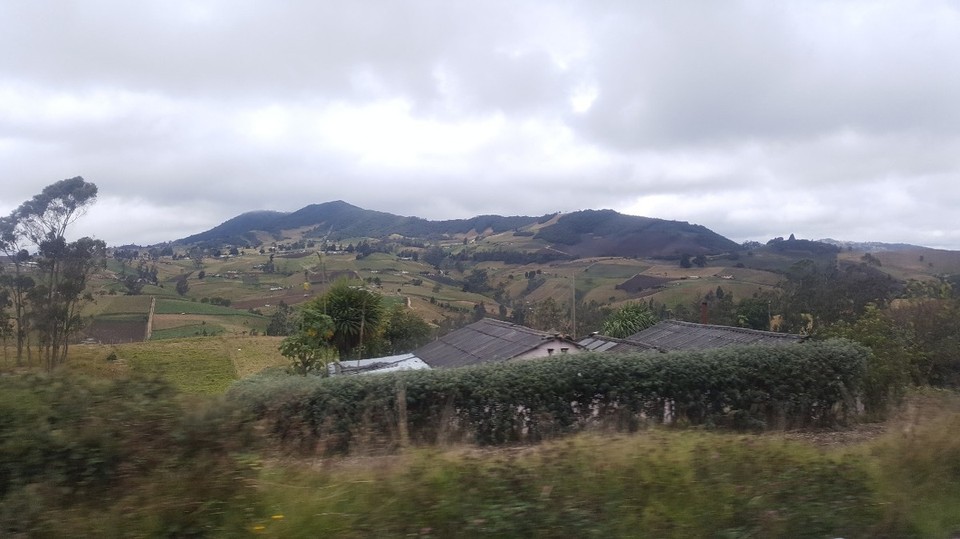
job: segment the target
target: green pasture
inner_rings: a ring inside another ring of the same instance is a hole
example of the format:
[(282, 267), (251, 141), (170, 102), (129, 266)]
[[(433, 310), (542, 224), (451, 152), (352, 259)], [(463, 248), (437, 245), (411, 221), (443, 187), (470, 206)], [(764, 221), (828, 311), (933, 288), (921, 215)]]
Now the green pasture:
[(760, 286), (772, 287), (777, 285), (782, 279), (781, 275), (765, 271), (746, 268), (728, 267), (719, 268), (717, 273), (723, 275), (731, 275), (734, 277), (733, 281), (743, 283), (754, 284)]
[[(630, 278), (637, 274), (649, 269), (650, 265), (638, 263), (628, 263), (625, 260), (623, 263), (609, 262), (601, 262), (595, 263), (584, 269), (582, 276), (584, 278), (611, 279), (619, 279), (621, 282)], [(581, 274), (577, 276), (578, 280), (581, 278)]]
[[(798, 256), (793, 254), (782, 254), (773, 252), (757, 251), (752, 251), (748, 254), (740, 257), (739, 262), (743, 263), (745, 267), (769, 272), (782, 273), (788, 271), (798, 260)], [(832, 254), (816, 254), (804, 253), (801, 258), (812, 260), (818, 264), (830, 264), (834, 263), (836, 259), (836, 255)]]
[[(920, 248), (900, 251), (892, 251), (872, 253), (881, 263), (880, 269), (898, 279), (927, 279), (936, 275), (948, 275), (960, 273), (960, 252), (933, 249)], [(856, 263), (861, 262), (864, 253), (860, 251), (845, 251), (838, 255), (839, 259)]]
[(148, 318), (148, 313), (105, 313), (95, 317), (95, 320), (101, 322), (146, 322)]
[(223, 334), (227, 331), (223, 326), (216, 324), (208, 324), (204, 323), (198, 324), (194, 323), (165, 329), (153, 329), (151, 336), (151, 340), (177, 339), (182, 338), (206, 336), (215, 336)]
[(500, 249), (504, 249), (522, 251), (536, 251), (544, 247), (543, 241), (533, 239), (533, 236), (515, 236), (513, 231), (508, 231), (497, 234), (486, 236), (478, 243), (472, 243), (469, 245), (476, 245), (477, 250), (486, 251), (492, 251)]
[(420, 271), (428, 270), (432, 267), (422, 262), (417, 262), (410, 260), (400, 260), (396, 255), (383, 253), (374, 253), (362, 259), (354, 261), (353, 268), (362, 272), (372, 270), (382, 271), (386, 270), (405, 271), (416, 274)]
[(141, 374), (160, 377), (169, 381), (183, 392), (191, 394), (219, 394), (224, 392), (231, 383), (237, 379), (236, 370), (229, 354), (226, 340), (219, 338), (192, 338), (159, 343), (151, 342), (116, 345), (118, 358), (129, 364), (132, 371)]
[[(112, 345), (71, 345), (65, 368), (72, 372), (110, 379), (126, 376), (133, 372), (160, 377), (169, 381), (188, 394), (220, 394), (235, 380), (250, 376), (269, 368), (283, 368), (290, 362), (279, 353), (279, 345), (282, 338), (226, 335), (203, 337), (189, 335), (184, 338)], [(13, 367), (13, 350), (8, 344), (6, 367)]]
[(677, 280), (667, 284), (666, 287), (644, 298), (668, 305), (689, 305), (704, 297), (711, 292), (715, 292), (719, 285), (726, 293), (732, 293), (735, 301), (752, 297), (754, 293), (761, 292), (767, 288), (750, 283), (739, 283), (735, 281), (716, 279)]
[(198, 301), (191, 301), (168, 299), (158, 299), (155, 309), (155, 314), (191, 314), (225, 316), (239, 316), (257, 318), (261, 318), (260, 316), (244, 311), (227, 307), (205, 303)]
[[(272, 293), (268, 290), (272, 287), (295, 287), (302, 286), (303, 276), (302, 274), (288, 277), (280, 275), (268, 275), (261, 278), (254, 284), (247, 284), (239, 279), (228, 279), (209, 277), (199, 281), (193, 278), (188, 280), (189, 290), (185, 297), (189, 299), (197, 299), (219, 297), (233, 301), (231, 302), (263, 298)], [(176, 285), (166, 285), (171, 288)]]
[(152, 297), (144, 295), (133, 296), (117, 295), (103, 295), (95, 297), (95, 301), (85, 306), (85, 315), (95, 315), (142, 314), (146, 315), (149, 311)]

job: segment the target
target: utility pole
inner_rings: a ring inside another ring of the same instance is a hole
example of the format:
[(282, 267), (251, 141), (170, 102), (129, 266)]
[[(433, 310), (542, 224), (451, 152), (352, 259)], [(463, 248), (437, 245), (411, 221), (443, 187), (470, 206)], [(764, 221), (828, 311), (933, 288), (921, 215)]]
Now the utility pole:
[(362, 360), (364, 329), (365, 317), (366, 297), (362, 303), (361, 310), (361, 318), (359, 336), (358, 356), (357, 357), (358, 363), (361, 358)]
[(577, 336), (576, 313), (576, 294), (575, 277), (575, 273), (571, 276), (572, 288), (572, 306), (571, 310), (572, 316), (572, 326), (571, 335), (574, 340)]

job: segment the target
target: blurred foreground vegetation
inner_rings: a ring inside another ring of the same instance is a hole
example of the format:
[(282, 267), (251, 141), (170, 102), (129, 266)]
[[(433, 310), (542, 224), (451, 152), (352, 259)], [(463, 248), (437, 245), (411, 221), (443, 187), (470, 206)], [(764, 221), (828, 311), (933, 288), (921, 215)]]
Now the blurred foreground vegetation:
[(946, 537), (960, 529), (960, 440), (953, 435), (960, 426), (960, 396), (946, 389), (912, 392), (886, 425), (886, 436), (838, 446), (831, 443), (862, 426), (802, 431), (799, 441), (795, 432), (740, 433), (706, 428), (646, 426), (631, 434), (617, 433), (609, 424), (534, 444), (482, 448), (455, 442), (406, 447), (354, 440), (349, 453), (325, 458), (301, 449), (292, 453), (263, 432), (243, 399), (181, 394), (165, 381), (123, 375), (109, 381), (61, 371), (52, 375), (6, 375), (0, 384), (0, 535), (31, 537), (115, 536), (120, 537), (629, 537)]

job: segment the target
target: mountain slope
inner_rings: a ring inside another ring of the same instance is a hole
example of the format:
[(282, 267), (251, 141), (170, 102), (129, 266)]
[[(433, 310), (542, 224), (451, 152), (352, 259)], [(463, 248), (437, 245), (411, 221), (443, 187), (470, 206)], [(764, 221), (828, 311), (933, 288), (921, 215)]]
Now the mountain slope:
[(535, 237), (551, 243), (564, 245), (564, 251), (581, 256), (604, 256), (609, 255), (630, 256), (674, 257), (682, 255), (715, 254), (739, 250), (740, 245), (700, 225), (692, 225), (686, 222), (674, 221), (620, 214), (612, 210), (585, 210), (561, 216), (556, 223), (542, 228)]
[(178, 240), (174, 243), (185, 244), (190, 244), (211, 242), (235, 244), (242, 244), (255, 241), (254, 231), (272, 231), (274, 224), (288, 214), (281, 212), (264, 210), (243, 213), (207, 231)]

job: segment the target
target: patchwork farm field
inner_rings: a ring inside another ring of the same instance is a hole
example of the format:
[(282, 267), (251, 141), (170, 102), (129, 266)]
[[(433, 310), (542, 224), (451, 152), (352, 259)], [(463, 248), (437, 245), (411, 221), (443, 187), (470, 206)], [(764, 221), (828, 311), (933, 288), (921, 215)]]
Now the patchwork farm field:
[(212, 336), (224, 334), (245, 335), (264, 331), (268, 322), (267, 317), (241, 310), (207, 303), (172, 299), (157, 299), (153, 321), (152, 340), (174, 339), (198, 336)]
[(152, 297), (148, 296), (138, 296), (104, 295), (99, 297), (91, 304), (86, 307), (84, 313), (94, 317), (92, 321), (83, 331), (83, 337), (91, 338), (105, 344), (116, 344), (143, 341), (146, 335)]
[(102, 315), (93, 320), (88, 327), (84, 329), (83, 334), (88, 338), (92, 338), (103, 344), (116, 344), (143, 341), (146, 335), (148, 319), (147, 314), (122, 314), (118, 315)]
[(84, 314), (93, 315), (148, 314), (152, 300), (151, 296), (143, 295), (132, 296), (122, 295), (103, 295), (97, 297), (93, 303), (86, 306)]

